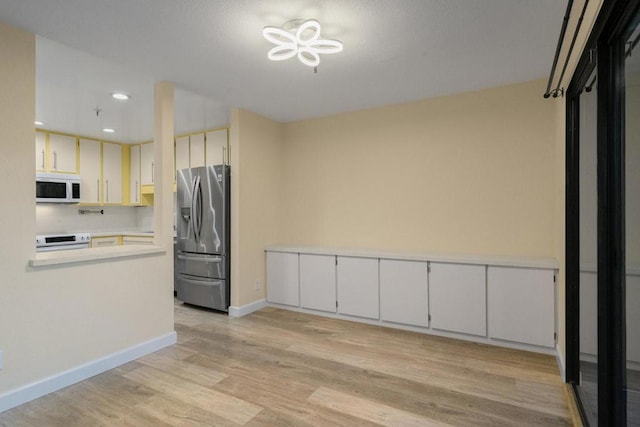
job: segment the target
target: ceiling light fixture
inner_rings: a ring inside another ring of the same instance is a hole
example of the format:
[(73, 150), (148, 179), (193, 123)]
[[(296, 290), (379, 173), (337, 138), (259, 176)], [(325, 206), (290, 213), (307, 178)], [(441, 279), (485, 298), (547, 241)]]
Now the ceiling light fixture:
[(125, 101), (130, 99), (130, 96), (124, 93), (113, 93), (112, 96), (114, 99), (122, 101)]
[(40, 126), (44, 125), (44, 123), (40, 121), (36, 121), (38, 120), (34, 121), (34, 123), (36, 126)]
[(110, 128), (105, 128), (104, 127), (103, 132), (108, 133), (114, 133), (115, 131), (114, 129)]
[(311, 67), (315, 67), (319, 65), (320, 59), (319, 55), (337, 53), (343, 51), (343, 42), (331, 39), (320, 39), (320, 35), (321, 27), (319, 22), (313, 19), (307, 20), (297, 19), (285, 23), (282, 28), (271, 26), (267, 26), (263, 28), (263, 34), (264, 38), (277, 46), (269, 50), (267, 56), (270, 60), (277, 61), (289, 59), (297, 55), (298, 59), (304, 64)]

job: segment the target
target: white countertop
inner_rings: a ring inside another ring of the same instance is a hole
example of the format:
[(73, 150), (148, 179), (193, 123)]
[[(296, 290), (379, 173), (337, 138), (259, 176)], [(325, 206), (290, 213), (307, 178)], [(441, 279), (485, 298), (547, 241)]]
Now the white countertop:
[(145, 231), (127, 230), (125, 231), (117, 230), (115, 231), (110, 231), (90, 232), (91, 237), (119, 236), (120, 235), (124, 236), (147, 237), (154, 237), (154, 231)]
[(160, 254), (165, 254), (166, 250), (162, 247), (158, 246), (140, 245), (126, 245), (124, 246), (117, 246), (97, 248), (78, 249), (65, 251), (57, 251), (36, 253), (35, 258), (31, 259), (29, 263), (31, 267), (40, 267), (63, 264), (92, 261), (137, 256)]
[(302, 253), (306, 254), (329, 255), (334, 255), (352, 257), (377, 258), (386, 259), (441, 262), (448, 263), (455, 263), (512, 267), (530, 268), (559, 269), (558, 261), (554, 258), (548, 257), (528, 257), (477, 255), (469, 254), (461, 254), (426, 252), (406, 252), (380, 251), (365, 249), (356, 249), (321, 247), (293, 246), (267, 246), (264, 251), (271, 252)]

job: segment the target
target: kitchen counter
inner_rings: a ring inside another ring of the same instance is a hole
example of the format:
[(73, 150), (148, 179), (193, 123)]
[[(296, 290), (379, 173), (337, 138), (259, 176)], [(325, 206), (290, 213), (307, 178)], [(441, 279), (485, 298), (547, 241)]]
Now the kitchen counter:
[(115, 231), (110, 231), (90, 232), (91, 237), (119, 236), (124, 236), (145, 237), (154, 237), (154, 231), (127, 231), (117, 230)]

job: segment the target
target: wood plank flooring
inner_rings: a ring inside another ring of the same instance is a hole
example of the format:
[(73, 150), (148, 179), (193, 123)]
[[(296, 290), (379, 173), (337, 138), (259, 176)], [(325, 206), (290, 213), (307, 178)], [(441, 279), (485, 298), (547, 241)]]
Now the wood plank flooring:
[(0, 414), (0, 426), (241, 426), (428, 426), (571, 425), (571, 413), (554, 358), (550, 356), (496, 347), (269, 308), (238, 319), (176, 302), (178, 344)]

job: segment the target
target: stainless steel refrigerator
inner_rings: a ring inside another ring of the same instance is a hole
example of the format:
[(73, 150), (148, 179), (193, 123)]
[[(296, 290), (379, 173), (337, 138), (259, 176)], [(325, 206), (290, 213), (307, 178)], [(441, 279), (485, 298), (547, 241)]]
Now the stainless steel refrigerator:
[(228, 312), (230, 302), (230, 250), (230, 173), (228, 165), (215, 165), (181, 170), (177, 171), (177, 225), (176, 286), (177, 298), (186, 303)]

